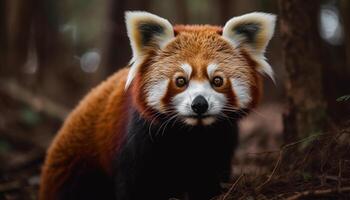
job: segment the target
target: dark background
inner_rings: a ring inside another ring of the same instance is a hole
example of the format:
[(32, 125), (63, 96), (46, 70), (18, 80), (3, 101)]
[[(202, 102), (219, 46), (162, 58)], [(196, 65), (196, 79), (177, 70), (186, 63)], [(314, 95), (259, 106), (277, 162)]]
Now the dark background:
[[(325, 134), (330, 138), (337, 137), (339, 144), (326, 146), (327, 152), (311, 153), (313, 159), (322, 158), (332, 162), (326, 174), (324, 168), (303, 163), (306, 170), (299, 172), (302, 180), (295, 180), (295, 183), (302, 184), (311, 191), (327, 188), (331, 190), (335, 184), (339, 188), (346, 187), (350, 177), (346, 170), (350, 168), (349, 157), (341, 152), (347, 152), (350, 140), (342, 134), (348, 134), (350, 125), (350, 70), (350, 2), (346, 0), (311, 1), (295, 0), (288, 1), (260, 0), (83, 0), (0, 0), (0, 199), (35, 199), (40, 176), (40, 167), (45, 155), (45, 151), (68, 113), (90, 89), (127, 64), (131, 57), (131, 50), (124, 25), (124, 10), (144, 10), (168, 19), (172, 24), (203, 24), (224, 25), (231, 17), (255, 11), (269, 12), (279, 15), (275, 35), (267, 49), (266, 55), (276, 74), (276, 85), (266, 78), (265, 83), (265, 94), (261, 105), (241, 122), (241, 144), (234, 162), (234, 175), (232, 183), (227, 184), (225, 198), (231, 198), (235, 190), (246, 191), (238, 193), (242, 198), (250, 195), (257, 197), (282, 194), (288, 195), (301, 190), (297, 185), (288, 189), (274, 186), (273, 179), (269, 180), (269, 174), (276, 174), (283, 160), (286, 168), (295, 164), (300, 157), (287, 155), (281, 158), (280, 148), (291, 143), (294, 151), (306, 156), (305, 151), (324, 144), (314, 144), (314, 136), (320, 142), (319, 136)], [(314, 178), (325, 174), (338, 177), (334, 182), (324, 185), (322, 181), (315, 182)], [(321, 155), (335, 154), (340, 157), (335, 161)], [(273, 191), (259, 188), (269, 184)], [(243, 184), (242, 177), (248, 177)], [(335, 196), (343, 199), (341, 194)]]

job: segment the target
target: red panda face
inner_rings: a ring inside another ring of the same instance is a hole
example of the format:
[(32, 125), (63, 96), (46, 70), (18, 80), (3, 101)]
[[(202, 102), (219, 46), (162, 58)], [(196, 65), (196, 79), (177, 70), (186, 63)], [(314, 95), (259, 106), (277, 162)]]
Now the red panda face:
[[(200, 125), (209, 125), (218, 120), (225, 120), (231, 113), (249, 109), (255, 107), (261, 95), (261, 75), (265, 73), (272, 76), (271, 68), (264, 59), (263, 52), (267, 44), (265, 40), (270, 40), (272, 33), (263, 28), (269, 25), (266, 21), (259, 21), (252, 23), (249, 18), (256, 19), (256, 16), (248, 16), (243, 19), (232, 18), (223, 28), (210, 26), (177, 26), (173, 28), (166, 20), (148, 13), (136, 13), (140, 19), (133, 19), (135, 12), (127, 14), (128, 33), (131, 40), (134, 53), (133, 64), (130, 70), (127, 85), (133, 80), (133, 87), (137, 87), (137, 98), (136, 103), (142, 111), (152, 110), (178, 119), (191, 126)], [(266, 17), (271, 15), (259, 14)], [(271, 36), (266, 36), (268, 32)]]

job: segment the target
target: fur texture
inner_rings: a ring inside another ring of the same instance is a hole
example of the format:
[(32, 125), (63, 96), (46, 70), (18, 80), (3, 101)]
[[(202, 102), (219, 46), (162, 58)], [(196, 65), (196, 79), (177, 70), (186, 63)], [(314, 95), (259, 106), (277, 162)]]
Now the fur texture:
[[(202, 25), (185, 26), (181, 25), (173, 27), (168, 21), (153, 14), (138, 12), (126, 12), (126, 23), (133, 53), (130, 66), (117, 72), (90, 92), (71, 113), (49, 148), (42, 173), (39, 200), (72, 199), (108, 199), (127, 200), (150, 199), (161, 200), (173, 197), (206, 200), (220, 193), (220, 182), (228, 179), (230, 175), (231, 160), (237, 141), (237, 121), (251, 109), (257, 105), (262, 94), (262, 74), (273, 75), (263, 55), (268, 42), (272, 37), (275, 18), (270, 15), (256, 13), (231, 19), (223, 28), (214, 26)], [(194, 106), (194, 99), (200, 96), (201, 100)], [(198, 107), (202, 110), (199, 114)]]

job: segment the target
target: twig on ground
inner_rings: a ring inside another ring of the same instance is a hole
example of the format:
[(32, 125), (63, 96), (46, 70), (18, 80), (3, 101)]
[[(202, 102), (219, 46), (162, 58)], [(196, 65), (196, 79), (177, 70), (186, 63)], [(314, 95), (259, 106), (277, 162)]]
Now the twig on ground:
[(341, 180), (342, 178), (342, 160), (339, 160), (339, 164), (337, 165), (339, 165), (338, 180), (338, 188), (341, 188), (342, 184)]
[(268, 177), (268, 179), (258, 186), (257, 189), (259, 191), (269, 182), (270, 182), (272, 178), (277, 170), (282, 160), (284, 151), (289, 148), (296, 145), (304, 142), (319, 136), (320, 135), (312, 135), (308, 137), (307, 137), (292, 143), (287, 144), (280, 149), (278, 158), (276, 163), (274, 167), (272, 172), (271, 173)]
[(3, 80), (5, 81), (0, 81), (0, 90), (12, 98), (28, 105), (35, 110), (42, 112), (59, 119), (64, 120), (67, 115), (69, 111), (69, 109), (65, 108), (65, 107), (54, 102), (45, 97), (36, 95), (24, 88), (14, 81), (10, 80)]
[(0, 193), (3, 193), (4, 192), (13, 190), (21, 188), (22, 185), (20, 181), (11, 181), (13, 182), (1, 183), (0, 186)]
[(283, 153), (283, 150), (281, 150), (279, 154), (279, 155), (278, 159), (274, 167), (272, 172), (271, 173), (268, 177), (269, 178), (257, 187), (257, 190), (260, 191), (264, 185), (265, 185), (269, 182), (270, 182), (275, 173), (281, 162)]
[(327, 175), (321, 175), (317, 177), (321, 180), (322, 183), (322, 179), (327, 180), (335, 181), (337, 182), (341, 181), (342, 182), (346, 181), (350, 181), (350, 180), (349, 178), (345, 178), (337, 176)]
[(287, 198), (287, 200), (296, 200), (302, 198), (313, 196), (322, 196), (331, 194), (336, 193), (344, 193), (350, 192), (350, 187), (344, 187), (342, 188), (337, 188), (329, 189), (311, 190), (300, 192), (292, 196)]
[(225, 200), (234, 189), (235, 187), (239, 182), (244, 175), (245, 174), (241, 174), (238, 178), (232, 185), (230, 188), (225, 194), (222, 199), (223, 200)]
[(45, 151), (47, 148), (51, 140), (52, 136), (48, 135), (47, 138), (41, 137), (42, 138), (33, 137), (29, 137), (25, 134), (23, 132), (19, 132), (14, 130), (10, 130), (5, 128), (0, 127), (0, 137), (15, 144), (25, 146), (31, 146), (32, 149), (36, 148), (41, 151)]

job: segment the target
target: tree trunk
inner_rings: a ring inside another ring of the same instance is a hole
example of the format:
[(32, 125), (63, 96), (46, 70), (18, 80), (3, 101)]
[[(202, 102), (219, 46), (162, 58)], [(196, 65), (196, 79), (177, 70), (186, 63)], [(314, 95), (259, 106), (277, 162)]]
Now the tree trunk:
[(111, 0), (108, 2), (109, 6), (107, 19), (109, 24), (108, 27), (108, 34), (106, 38), (106, 45), (104, 49), (103, 65), (105, 69), (105, 76), (106, 76), (114, 72), (119, 68), (125, 67), (124, 66), (130, 58), (131, 52), (129, 48), (126, 48), (128, 43), (124, 21), (124, 13), (126, 9), (126, 0)]
[(219, 2), (220, 10), (220, 24), (224, 24), (225, 23), (232, 17), (234, 16), (230, 16), (231, 12), (230, 14), (230, 0), (219, 0), (221, 1), (217, 1)]
[(186, 0), (179, 0), (174, 4), (176, 4), (176, 8), (177, 16), (176, 16), (178, 20), (176, 23), (177, 24), (187, 24), (188, 22), (188, 11), (187, 7)]
[(126, 28), (124, 16), (124, 12), (127, 10), (147, 10), (150, 4), (150, 0), (145, 0), (141, 2), (121, 0), (110, 0), (109, 20), (110, 20), (109, 31), (109, 35), (107, 38), (108, 43), (105, 50), (106, 52), (106, 56), (104, 59), (104, 64), (102, 65), (106, 67), (106, 76), (114, 72), (118, 69), (125, 67), (125, 66), (131, 58), (131, 49), (129, 44), (129, 40), (126, 33)]
[(327, 113), (329, 117), (336, 126), (340, 126), (344, 125), (344, 120), (349, 119), (350, 117), (350, 101), (346, 101), (338, 102), (336, 99), (344, 95), (350, 94), (349, 82), (350, 72), (350, 15), (349, 11), (350, 7), (350, 4), (348, 0), (339, 1), (331, 2), (324, 5), (329, 6), (333, 6), (340, 11), (339, 13), (340, 21), (344, 31), (344, 39), (343, 43), (338, 45), (334, 45), (324, 42), (324, 49), (322, 57), (327, 58), (323, 72), (324, 76), (323, 82), (324, 88), (324, 95), (327, 102)]
[(15, 0), (13, 1), (6, 1), (7, 16), (5, 18), (7, 26), (7, 48), (8, 46), (7, 53), (6, 72), (5, 77), (14, 77), (18, 79), (22, 79), (21, 74), (22, 71), (21, 68), (24, 64), (27, 58), (30, 34), (31, 30), (31, 25), (33, 14), (32, 10), (33, 6), (33, 2), (29, 1), (21, 1)]
[(0, 1), (0, 42), (0, 75), (4, 76), (5, 72), (5, 68), (7, 60), (7, 55), (6, 55), (8, 50), (7, 47), (7, 31), (6, 16), (7, 15), (6, 10), (6, 1)]
[(280, 26), (280, 31), (283, 48), (283, 62), (287, 72), (286, 89), (287, 93), (288, 111), (284, 116), (285, 138), (286, 143), (292, 140), (303, 138), (322, 131), (324, 125), (326, 109), (323, 93), (322, 80), (322, 74), (323, 64), (321, 56), (320, 39), (318, 32), (318, 16), (320, 1), (288, 0), (279, 0)]
[(346, 53), (346, 73), (349, 74), (350, 70), (350, 11), (349, 13), (350, 7), (350, 2), (347, 0), (342, 0), (340, 4), (341, 8), (340, 7), (343, 21), (345, 45)]

